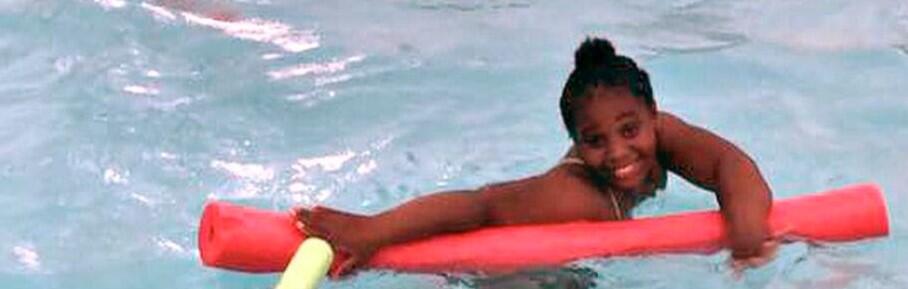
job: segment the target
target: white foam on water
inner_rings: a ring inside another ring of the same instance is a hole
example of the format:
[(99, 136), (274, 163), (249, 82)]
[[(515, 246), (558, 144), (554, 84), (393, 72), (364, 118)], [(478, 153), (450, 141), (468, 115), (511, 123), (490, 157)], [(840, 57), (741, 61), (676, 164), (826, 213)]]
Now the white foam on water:
[(289, 52), (297, 53), (320, 47), (320, 37), (316, 34), (314, 30), (299, 30), (289, 25), (280, 22), (262, 19), (252, 18), (248, 18), (235, 21), (226, 21), (214, 19), (188, 12), (182, 12), (183, 19), (192, 24), (204, 26), (220, 30), (226, 34), (240, 39), (273, 44)]
[(311, 74), (315, 75), (336, 73), (345, 70), (349, 64), (360, 62), (365, 59), (365, 55), (356, 55), (344, 59), (318, 63), (305, 63), (294, 66), (268, 72), (270, 78), (277, 80), (293, 77), (303, 76)]
[(128, 177), (130, 172), (126, 171), (119, 171), (114, 168), (106, 168), (103, 174), (103, 179), (106, 184), (110, 184), (125, 185), (129, 183)]
[(126, 2), (123, 0), (94, 0), (94, 2), (100, 5), (106, 9), (115, 9), (122, 8), (126, 6)]
[(134, 94), (141, 95), (156, 95), (160, 94), (160, 90), (158, 88), (146, 86), (134, 85), (127, 85), (122, 88), (123, 91)]
[(238, 178), (249, 180), (255, 182), (267, 182), (273, 180), (275, 176), (274, 170), (259, 164), (253, 164), (255, 163), (247, 164), (234, 162), (230, 162), (218, 160), (214, 160), (209, 163), (212, 168), (223, 170)]
[(153, 241), (159, 248), (168, 252), (175, 253), (179, 255), (186, 255), (191, 252), (183, 246), (174, 241), (164, 237), (160, 236), (153, 237)]
[(31, 271), (39, 271), (42, 269), (41, 265), (40, 256), (34, 246), (26, 243), (14, 246), (11, 250), (11, 252), (15, 257), (18, 263), (25, 268)]
[(150, 4), (146, 2), (142, 2), (141, 7), (153, 13), (154, 17), (159, 20), (165, 21), (169, 20), (170, 21), (176, 20), (177, 18), (176, 14), (175, 14), (166, 8), (161, 6)]
[(340, 170), (345, 164), (357, 155), (352, 150), (347, 150), (336, 154), (310, 158), (299, 158), (293, 166), (294, 171), (303, 172), (307, 169), (317, 167), (324, 171), (329, 172)]

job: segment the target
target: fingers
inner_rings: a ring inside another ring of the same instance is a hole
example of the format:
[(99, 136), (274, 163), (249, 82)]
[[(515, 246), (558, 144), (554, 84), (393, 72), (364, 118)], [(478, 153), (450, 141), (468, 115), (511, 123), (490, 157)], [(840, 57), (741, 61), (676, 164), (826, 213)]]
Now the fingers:
[(303, 222), (299, 221), (295, 221), (294, 224), (295, 227), (302, 233), (306, 236), (315, 236), (308, 228)]
[(754, 257), (745, 259), (733, 260), (732, 265), (733, 268), (740, 270), (751, 268), (757, 268), (767, 264), (774, 259), (771, 257), (765, 257), (761, 256), (759, 257)]
[(313, 231), (311, 223), (312, 213), (309, 209), (297, 206), (290, 209), (290, 214), (296, 228), (306, 236), (317, 236), (316, 232)]
[(788, 242), (792, 240), (794, 240), (789, 235), (794, 231), (794, 227), (790, 225), (787, 225), (782, 228), (771, 233), (770, 240), (775, 240), (783, 242)]
[(762, 266), (770, 261), (760, 257), (751, 257), (753, 258), (741, 259), (729, 259), (729, 266), (731, 267), (733, 276), (736, 279), (740, 279), (743, 275), (744, 271), (748, 269), (755, 268)]
[(355, 256), (351, 256), (351, 257), (347, 259), (340, 265), (333, 270), (328, 276), (332, 279), (339, 279), (353, 271), (357, 265), (359, 258)]
[(750, 257), (740, 258), (731, 258), (728, 263), (733, 270), (735, 277), (739, 278), (746, 269), (764, 266), (774, 260), (778, 250), (779, 242), (775, 240), (768, 240), (762, 244), (758, 254)]
[(330, 228), (336, 227), (336, 225), (331, 222), (330, 214), (325, 214), (331, 212), (340, 212), (335, 210), (322, 207), (317, 207), (310, 209), (299, 207), (295, 207), (291, 209), (291, 215), (294, 220), (294, 226), (304, 234), (307, 236), (320, 238), (330, 242), (334, 241)]
[(301, 206), (296, 206), (292, 208), (291, 207), (290, 212), (291, 216), (295, 219), (300, 221), (309, 220), (311, 217), (311, 210)]
[(363, 217), (358, 215), (324, 207), (316, 207), (309, 209), (301, 207), (294, 207), (289, 210), (289, 214), (296, 228), (308, 237), (315, 237), (323, 239), (331, 243), (334, 248), (336, 253), (341, 253), (350, 257), (343, 261), (329, 272), (329, 277), (333, 279), (341, 278), (348, 274), (357, 268), (360, 261), (368, 258), (371, 254), (368, 250), (364, 251), (362, 248), (356, 247), (356, 243), (349, 243), (349, 240), (337, 240), (331, 235), (340, 234), (349, 228), (349, 222), (354, 219)]

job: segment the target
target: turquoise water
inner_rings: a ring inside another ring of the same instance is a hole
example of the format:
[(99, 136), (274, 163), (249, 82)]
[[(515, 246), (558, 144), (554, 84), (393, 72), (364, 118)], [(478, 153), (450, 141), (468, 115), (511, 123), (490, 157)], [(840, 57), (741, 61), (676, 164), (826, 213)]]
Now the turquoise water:
[[(889, 238), (821, 247), (787, 244), (773, 263), (735, 279), (724, 264), (728, 255), (675, 255), (587, 260), (574, 264), (565, 274), (594, 288), (908, 288), (907, 223), (908, 163), (908, 1), (607, 1), (290, 1), (280, 0), (192, 1), (74, 0), (0, 0), (0, 215), (0, 282), (3, 288), (271, 288), (276, 275), (249, 275), (201, 267), (196, 247), (196, 226), (204, 201), (217, 198), (280, 211), (296, 203), (326, 205), (371, 214), (432, 191), (470, 187), (539, 173), (553, 165), (569, 145), (558, 116), (557, 97), (571, 65), (573, 49), (585, 35), (607, 35), (651, 72), (659, 106), (735, 141), (755, 158), (779, 198), (861, 182), (878, 182), (889, 201), (892, 232)], [(525, 283), (548, 286), (532, 280), (561, 277), (546, 273), (490, 278), (364, 272), (353, 278), (325, 283), (323, 288), (460, 288)], [(665, 193), (637, 209), (640, 216), (716, 207), (711, 196), (674, 177)]]

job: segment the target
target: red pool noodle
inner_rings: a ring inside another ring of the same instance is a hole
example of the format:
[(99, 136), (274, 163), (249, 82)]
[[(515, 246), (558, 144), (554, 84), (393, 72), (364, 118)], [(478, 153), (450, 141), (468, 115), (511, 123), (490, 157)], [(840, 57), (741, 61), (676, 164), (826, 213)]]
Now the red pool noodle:
[[(559, 224), (495, 227), (462, 233), (443, 235), (381, 249), (368, 263), (368, 267), (411, 272), (463, 272), (474, 271), (497, 272), (530, 267), (561, 264), (583, 258), (657, 253), (714, 252), (725, 245), (724, 224), (718, 212), (714, 210), (622, 221), (600, 222), (579, 222)], [(282, 272), (304, 236), (294, 227), (288, 213), (274, 212), (214, 201), (206, 205), (201, 220), (198, 243), (203, 263), (208, 266), (248, 272)], [(888, 220), (885, 201), (879, 188), (872, 184), (861, 184), (787, 199), (775, 202), (770, 215), (770, 225), (773, 232), (788, 231), (787, 236), (825, 242), (841, 242), (888, 235)], [(346, 256), (338, 255), (335, 266)]]

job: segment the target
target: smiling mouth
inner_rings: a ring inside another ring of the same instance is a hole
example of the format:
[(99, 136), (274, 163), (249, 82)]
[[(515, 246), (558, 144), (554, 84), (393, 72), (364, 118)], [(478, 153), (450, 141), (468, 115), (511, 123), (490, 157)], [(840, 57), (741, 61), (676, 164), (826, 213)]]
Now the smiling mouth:
[(642, 166), (642, 162), (638, 161), (634, 161), (623, 166), (609, 170), (610, 174), (614, 180), (624, 180), (631, 179), (638, 175), (641, 170)]

